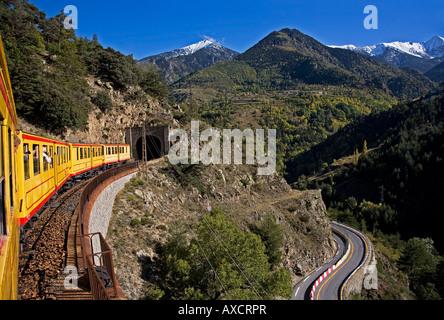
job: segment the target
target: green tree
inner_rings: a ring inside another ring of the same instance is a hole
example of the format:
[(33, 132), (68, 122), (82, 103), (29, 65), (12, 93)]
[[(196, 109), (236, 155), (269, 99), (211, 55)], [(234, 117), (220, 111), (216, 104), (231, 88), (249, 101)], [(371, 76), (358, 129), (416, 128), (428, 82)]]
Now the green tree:
[(416, 237), (408, 240), (402, 257), (400, 261), (401, 268), (406, 271), (410, 279), (412, 288), (417, 295), (419, 299), (435, 299), (439, 296), (435, 289), (435, 282), (437, 279), (437, 267), (440, 259), (433, 245), (432, 239), (428, 238), (416, 238)]
[(282, 254), (281, 250), (283, 239), (283, 232), (280, 226), (276, 223), (275, 218), (271, 213), (267, 214), (259, 227), (258, 232), (260, 236), (265, 245), (266, 249), (266, 253), (269, 258), (269, 262), (272, 267), (278, 265), (281, 261)]
[(91, 98), (91, 102), (97, 106), (99, 107), (99, 108), (102, 112), (106, 112), (108, 110), (112, 109), (113, 105), (110, 95), (107, 92), (103, 91), (99, 91), (95, 96)]
[(166, 298), (181, 299), (208, 299), (212, 300), (225, 299), (273, 299), (279, 297), (290, 298), (292, 289), (290, 276), (287, 270), (281, 269), (271, 273), (265, 246), (258, 235), (251, 232), (244, 232), (233, 223), (227, 220), (223, 212), (217, 209), (212, 211), (212, 215), (204, 215), (194, 228), (196, 234), (188, 244), (183, 233), (179, 235), (173, 235), (165, 246), (162, 255), (165, 279), (168, 283), (162, 288), (166, 293)]

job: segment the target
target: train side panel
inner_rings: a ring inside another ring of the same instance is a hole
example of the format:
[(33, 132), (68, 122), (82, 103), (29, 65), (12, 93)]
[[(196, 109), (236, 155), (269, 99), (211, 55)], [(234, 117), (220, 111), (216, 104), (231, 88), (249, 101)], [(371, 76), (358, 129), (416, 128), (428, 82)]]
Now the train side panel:
[(19, 204), (18, 193), (16, 157), (15, 147), (14, 143), (16, 136), (9, 127), (5, 125), (3, 120), (0, 135), (1, 136), (0, 143), (0, 202), (1, 206), (0, 213), (0, 298), (6, 300), (13, 300), (17, 298), (18, 275), (19, 241), (20, 229), (18, 215)]
[(54, 147), (54, 164), (53, 166), (55, 171), (56, 177), (55, 184), (56, 182), (56, 190), (59, 190), (71, 176), (73, 167), (72, 162), (72, 149), (71, 144), (62, 142), (56, 141)]
[(115, 163), (119, 161), (118, 149), (118, 145), (106, 145), (104, 146), (105, 154), (105, 164), (111, 164)]
[(20, 144), (20, 134), (17, 127), (17, 116), (7, 67), (1, 37), (0, 38), (0, 120), (1, 124), (0, 133), (0, 299), (5, 300), (15, 300), (17, 297), (18, 279), (19, 237), (20, 234), (18, 212), (19, 208), (19, 201), (18, 192), (20, 185), (17, 179), (17, 173), (19, 169), (16, 162), (17, 154)]
[(92, 146), (92, 168), (94, 169), (100, 167), (104, 164), (104, 156), (102, 153), (102, 146), (100, 145), (96, 145)]
[(73, 164), (72, 175), (75, 176), (85, 172), (91, 170), (92, 166), (92, 162), (91, 157), (92, 159), (91, 146), (89, 145), (84, 145), (74, 144), (72, 145), (73, 159)]
[(131, 159), (130, 148), (130, 146), (128, 145), (122, 145), (120, 146), (119, 147), (119, 160), (120, 162), (127, 161)]

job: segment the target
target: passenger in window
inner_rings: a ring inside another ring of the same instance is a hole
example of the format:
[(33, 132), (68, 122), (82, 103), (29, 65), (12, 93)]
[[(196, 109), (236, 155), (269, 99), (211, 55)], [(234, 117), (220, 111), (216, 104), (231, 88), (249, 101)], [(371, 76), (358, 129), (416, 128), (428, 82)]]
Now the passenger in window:
[(25, 180), (27, 180), (30, 178), (29, 167), (29, 158), (31, 154), (31, 153), (28, 148), (28, 145), (24, 145), (24, 170)]
[(44, 162), (45, 160), (48, 164), (52, 163), (52, 159), (51, 158), (48, 154), (46, 147), (44, 145), (43, 150), (43, 156)]

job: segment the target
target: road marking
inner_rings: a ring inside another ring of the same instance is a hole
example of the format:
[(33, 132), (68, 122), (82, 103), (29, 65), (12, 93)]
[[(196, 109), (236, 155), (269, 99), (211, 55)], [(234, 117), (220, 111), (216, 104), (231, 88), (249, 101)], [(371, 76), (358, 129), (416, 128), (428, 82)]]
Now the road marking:
[(299, 287), (296, 292), (295, 295), (296, 298), (297, 296), (297, 294), (300, 288), (301, 287)]
[(350, 238), (348, 238), (350, 242), (351, 246), (351, 251), (350, 251), (348, 259), (337, 269), (336, 270), (328, 279), (324, 281), (324, 282), (319, 289), (318, 292), (316, 299), (317, 300), (319, 300), (319, 296), (325, 284), (329, 282), (341, 268), (347, 264), (351, 258), (353, 254), (354, 248), (353, 243)]
[(304, 282), (310, 277), (308, 276), (302, 281)]
[[(358, 234), (358, 237), (364, 242), (365, 246), (365, 257), (367, 257), (368, 252), (368, 248), (366, 239), (362, 237)], [(340, 295), (340, 300), (343, 300), (343, 293), (345, 288), (345, 284), (348, 282), (346, 282), (342, 285)], [(356, 268), (355, 271), (357, 270)]]

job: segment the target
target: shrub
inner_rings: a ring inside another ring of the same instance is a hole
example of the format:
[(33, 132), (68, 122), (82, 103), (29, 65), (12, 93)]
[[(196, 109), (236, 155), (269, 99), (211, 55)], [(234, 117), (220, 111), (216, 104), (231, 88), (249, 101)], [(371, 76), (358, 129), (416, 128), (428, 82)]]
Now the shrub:
[(102, 112), (105, 112), (112, 109), (113, 105), (110, 95), (106, 92), (105, 91), (101, 91), (97, 93), (97, 95), (92, 98), (91, 99), (92, 103), (96, 105)]

